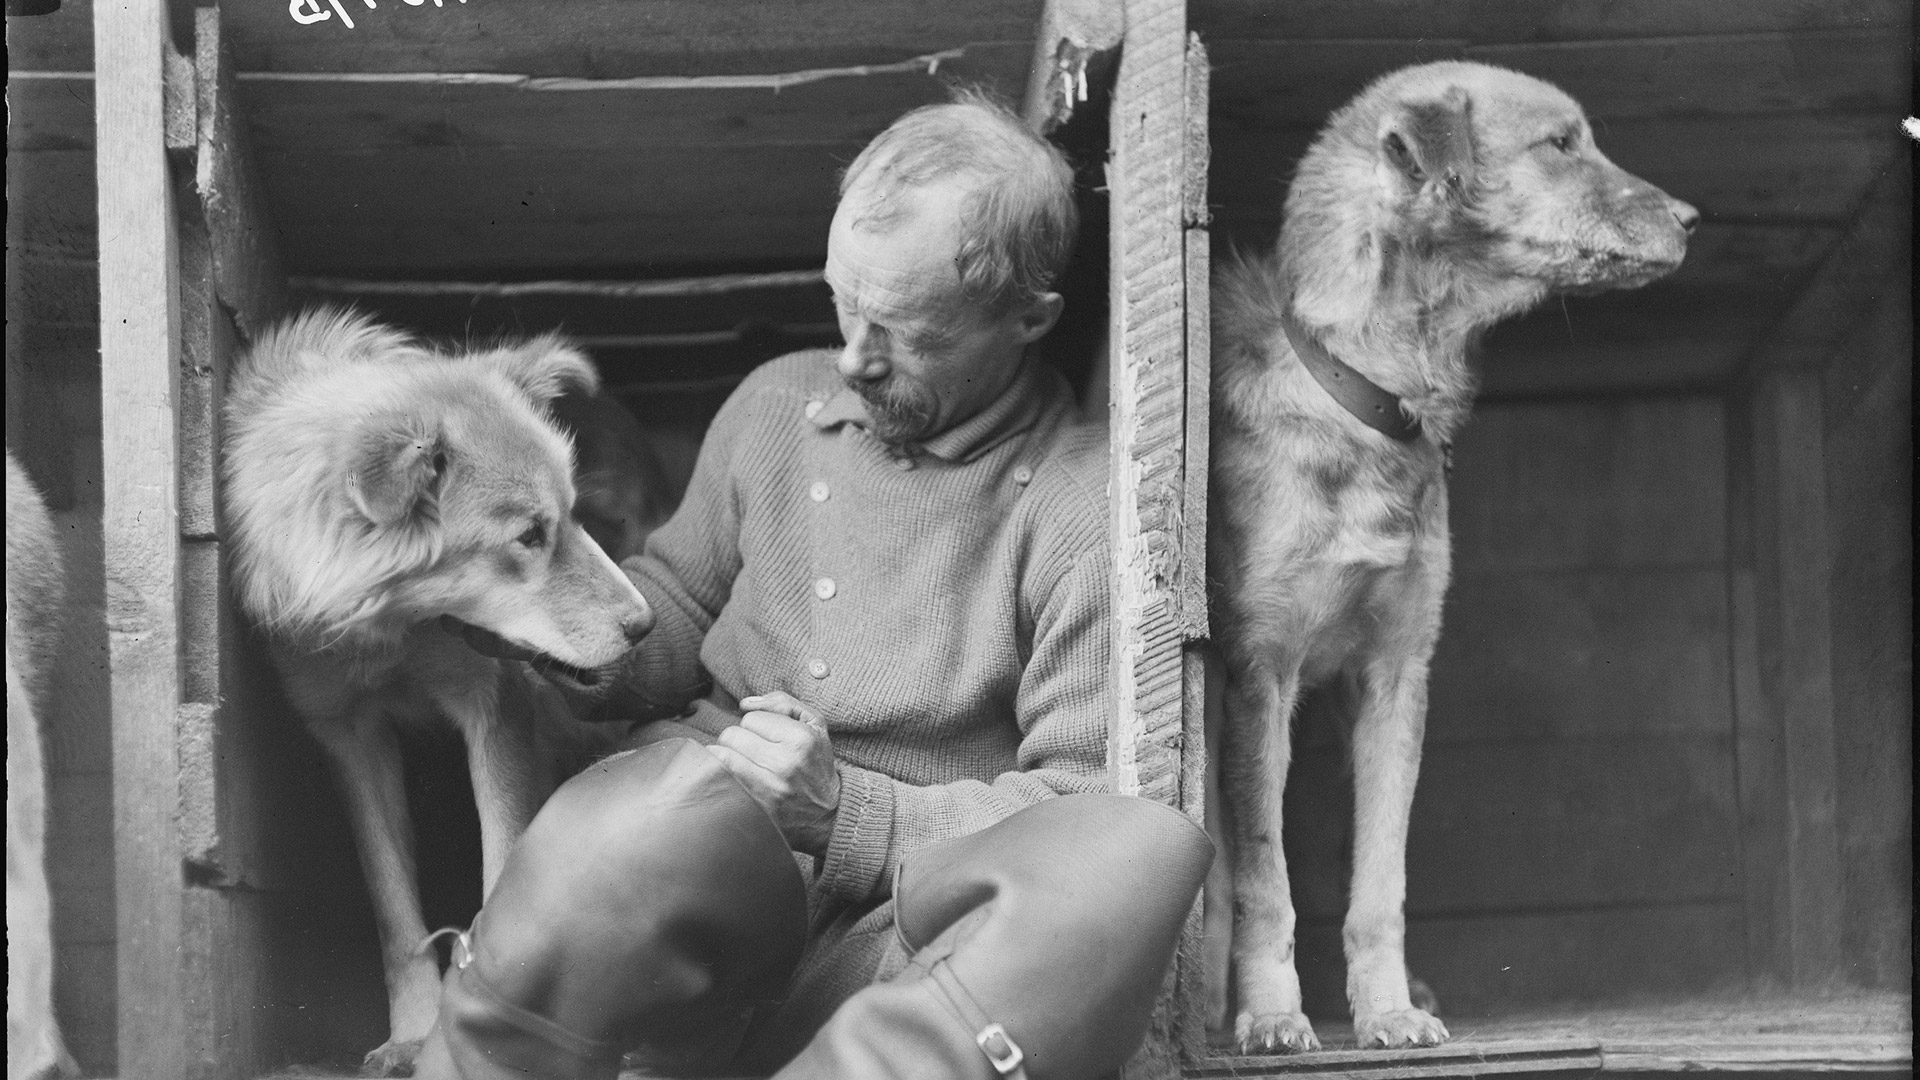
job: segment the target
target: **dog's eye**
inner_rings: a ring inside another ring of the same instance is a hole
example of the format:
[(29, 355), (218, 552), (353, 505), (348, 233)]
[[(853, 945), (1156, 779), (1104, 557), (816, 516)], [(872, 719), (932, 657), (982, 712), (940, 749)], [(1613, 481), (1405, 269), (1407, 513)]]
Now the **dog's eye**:
[(1577, 139), (1573, 133), (1561, 133), (1549, 138), (1548, 142), (1556, 150), (1564, 154), (1570, 154), (1574, 151)]
[(547, 531), (543, 524), (537, 522), (531, 525), (516, 538), (516, 542), (526, 547), (536, 549), (545, 547), (547, 543)]

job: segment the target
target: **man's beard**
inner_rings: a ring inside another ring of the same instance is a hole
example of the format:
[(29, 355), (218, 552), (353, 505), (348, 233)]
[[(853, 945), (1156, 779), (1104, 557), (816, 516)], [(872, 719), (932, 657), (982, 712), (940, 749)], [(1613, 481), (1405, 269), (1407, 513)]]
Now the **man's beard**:
[(937, 422), (937, 404), (932, 395), (894, 376), (878, 381), (862, 381), (848, 380), (848, 384), (865, 402), (869, 416), (868, 429), (881, 442), (896, 446), (922, 440), (934, 434), (933, 428)]

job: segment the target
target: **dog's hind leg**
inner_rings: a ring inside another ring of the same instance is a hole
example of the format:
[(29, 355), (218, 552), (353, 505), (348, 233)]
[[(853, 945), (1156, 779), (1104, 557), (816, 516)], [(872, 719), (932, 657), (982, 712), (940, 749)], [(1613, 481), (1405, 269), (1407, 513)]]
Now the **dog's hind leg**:
[(371, 895), (380, 944), (390, 1015), (390, 1039), (367, 1055), (362, 1071), (380, 1077), (406, 1073), (438, 1013), (440, 982), (437, 954), (422, 946), (427, 935), (418, 890), (412, 822), (405, 800), (401, 752), (395, 731), (376, 706), (362, 704), (343, 719), (311, 725), (334, 765), (349, 815), (361, 867)]
[(1304, 1013), (1294, 953), (1296, 920), (1282, 844), (1282, 797), (1291, 756), (1291, 720), (1300, 689), (1299, 660), (1244, 663), (1230, 656), (1226, 693), (1226, 734), (1222, 773), (1233, 842), (1233, 894), (1235, 924), (1232, 954), (1238, 1011), (1234, 1035), (1243, 1052), (1280, 1050), (1305, 1051), (1318, 1048), (1318, 1041)]
[(1360, 1046), (1396, 1047), (1439, 1044), (1449, 1036), (1440, 1020), (1411, 1004), (1404, 946), (1405, 931), (1406, 853), (1412, 802), (1419, 767), (1427, 704), (1427, 653), (1419, 651), (1374, 661), (1368, 666), (1353, 732), (1353, 762), (1355, 785), (1355, 827), (1352, 890), (1343, 936), (1348, 969), (1347, 991)]

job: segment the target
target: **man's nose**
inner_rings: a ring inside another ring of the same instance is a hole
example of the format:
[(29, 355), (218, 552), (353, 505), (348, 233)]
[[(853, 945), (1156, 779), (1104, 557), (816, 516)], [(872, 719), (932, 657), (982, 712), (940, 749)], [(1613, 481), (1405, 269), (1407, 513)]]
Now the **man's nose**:
[(839, 372), (845, 379), (867, 381), (883, 378), (889, 370), (889, 344), (885, 330), (866, 322), (857, 322), (849, 332), (846, 346), (841, 352), (838, 364)]

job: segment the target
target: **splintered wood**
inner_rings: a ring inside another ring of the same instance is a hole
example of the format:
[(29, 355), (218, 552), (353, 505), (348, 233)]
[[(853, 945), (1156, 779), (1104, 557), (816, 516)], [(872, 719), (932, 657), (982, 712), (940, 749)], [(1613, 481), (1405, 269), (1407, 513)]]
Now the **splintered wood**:
[[(1117, 790), (1184, 807), (1181, 788), (1186, 643), (1204, 632), (1204, 594), (1189, 585), (1188, 477), (1189, 364), (1206, 358), (1189, 356), (1190, 305), (1188, 253), (1189, 181), (1204, 174), (1205, 139), (1193, 140), (1188, 121), (1191, 61), (1180, 3), (1128, 3), (1127, 26), (1111, 118), (1112, 381), (1113, 397), (1110, 495), (1115, 553), (1113, 654), (1117, 693), (1109, 762)], [(1197, 152), (1199, 169), (1188, 167)]]

